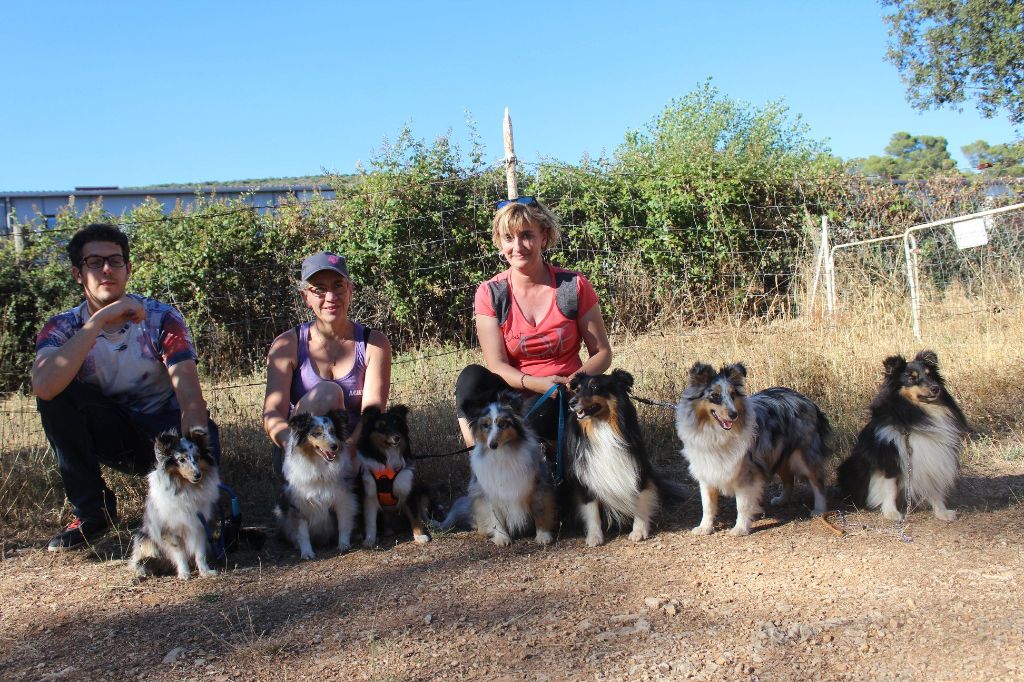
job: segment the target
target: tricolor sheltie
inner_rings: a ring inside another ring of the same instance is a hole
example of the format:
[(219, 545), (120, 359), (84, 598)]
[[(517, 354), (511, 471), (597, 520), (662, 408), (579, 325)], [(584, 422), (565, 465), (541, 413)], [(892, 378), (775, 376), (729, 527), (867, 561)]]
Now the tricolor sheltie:
[(510, 545), (512, 538), (534, 528), (536, 542), (543, 545), (553, 542), (557, 521), (556, 500), (548, 466), (544, 457), (541, 443), (524, 419), (522, 395), (515, 391), (502, 391), (495, 402), (467, 410), (475, 443), (470, 460), (472, 473), (467, 496), (457, 500), (441, 527), (447, 530), (461, 521), (470, 520), (475, 529), (499, 546)]
[(676, 409), (676, 427), (691, 474), (700, 486), (703, 510), (700, 524), (691, 531), (703, 536), (713, 532), (719, 493), (736, 496), (737, 518), (732, 535), (748, 535), (756, 513), (760, 513), (764, 489), (777, 473), (783, 482), (783, 493), (772, 500), (773, 505), (789, 501), (795, 476), (806, 477), (813, 491), (815, 516), (826, 512), (825, 479), (825, 462), (830, 453), (826, 442), (832, 432), (828, 420), (814, 402), (796, 391), (786, 388), (769, 388), (748, 397), (745, 386), (747, 371), (743, 364), (738, 363), (722, 367), (717, 373), (711, 366), (697, 362), (690, 370), (688, 384)]
[(594, 547), (604, 543), (603, 521), (624, 523), (632, 519), (631, 541), (641, 541), (649, 538), (652, 520), (659, 508), (658, 483), (648, 459), (635, 408), (628, 395), (633, 385), (633, 376), (623, 370), (616, 370), (608, 375), (577, 374), (568, 385), (572, 396), (568, 404), (575, 418), (570, 418), (566, 435), (567, 441), (566, 479), (575, 495), (579, 513), (585, 527), (586, 546)]
[(194, 563), (201, 577), (216, 576), (216, 572), (207, 562), (208, 538), (200, 515), (209, 523), (213, 523), (218, 507), (220, 478), (216, 462), (207, 449), (207, 432), (197, 427), (186, 437), (180, 437), (175, 429), (159, 434), (154, 445), (156, 466), (148, 476), (148, 492), (142, 526), (134, 536), (130, 567), (140, 579), (152, 573), (153, 563), (169, 562), (184, 581), (191, 577), (190, 558)]
[(838, 482), (843, 492), (857, 504), (880, 509), (887, 520), (903, 519), (896, 500), (909, 486), (913, 504), (920, 501), (929, 502), (937, 519), (955, 521), (956, 513), (946, 507), (946, 502), (956, 483), (963, 437), (969, 432), (965, 416), (947, 389), (939, 371), (937, 355), (931, 351), (922, 351), (910, 362), (897, 355), (885, 359), (882, 385), (870, 408), (870, 419), (859, 435), (851, 454), (838, 468)]
[(290, 433), (284, 453), (283, 466), (284, 483), (278, 503), (274, 510), (282, 534), (299, 549), (302, 560), (315, 558), (313, 544), (326, 545), (336, 538), (339, 551), (349, 550), (358, 503), (352, 482), (358, 473), (358, 461), (350, 456), (345, 441), (347, 434), (347, 414), (340, 410), (333, 410), (325, 416), (316, 416), (305, 413), (294, 414), (289, 420)]
[(418, 543), (428, 543), (431, 538), (427, 531), (429, 499), (424, 489), (415, 485), (415, 469), (412, 462), (408, 423), (408, 408), (403, 405), (396, 405), (383, 412), (376, 406), (369, 407), (363, 412), (359, 449), (360, 458), (363, 468), (364, 503), (363, 507), (365, 531), (364, 547), (376, 546), (378, 515), (382, 513), (389, 517), (399, 514), (409, 522), (414, 541)]

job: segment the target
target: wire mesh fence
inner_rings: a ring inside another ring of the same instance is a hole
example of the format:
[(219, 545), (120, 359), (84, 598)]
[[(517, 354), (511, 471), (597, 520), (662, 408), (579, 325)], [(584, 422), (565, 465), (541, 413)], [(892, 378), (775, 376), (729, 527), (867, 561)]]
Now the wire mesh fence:
[[(18, 273), (2, 272), (13, 297), (0, 309), (0, 377), (6, 390), (25, 390), (33, 336), (47, 316), (78, 301), (61, 249), (71, 233), (85, 223), (104, 219), (120, 223), (132, 238), (135, 288), (177, 306), (185, 316), (196, 338), (210, 393), (245, 394), (229, 405), (259, 421), (263, 363), (273, 337), (309, 317), (296, 293), (297, 264), (305, 254), (325, 248), (346, 254), (357, 288), (350, 317), (387, 333), (397, 350), (392, 396), (421, 406), (451, 402), (436, 386), (453, 383), (458, 370), (475, 355), (472, 301), (477, 284), (503, 269), (491, 240), (490, 217), (504, 190), (504, 174), (494, 166), (448, 177), (401, 172), (340, 189), (336, 197), (286, 202), (260, 210), (216, 199), (164, 216), (162, 206), (145, 206), (125, 216), (105, 216), (101, 204), (65, 212), (52, 230), (26, 225), (27, 251), (16, 258)], [(563, 241), (547, 255), (552, 262), (584, 272), (596, 286), (613, 340), (670, 326), (699, 335), (704, 325), (725, 320), (752, 328), (773, 319), (799, 319), (808, 313), (821, 216), (829, 216), (833, 240), (891, 238), (836, 253), (834, 275), (839, 307), (867, 304), (906, 317), (906, 259), (900, 235), (916, 223), (955, 216), (986, 205), (986, 187), (964, 183), (894, 185), (845, 176), (792, 179), (784, 183), (749, 180), (730, 193), (712, 197), (694, 189), (686, 176), (623, 173), (600, 168), (541, 164), (523, 168), (520, 185), (549, 204), (562, 221)], [(981, 249), (958, 251), (947, 229), (918, 236), (922, 312), (926, 326), (953, 314), (996, 314), (1019, 305), (1021, 286), (1021, 213), (996, 218), (987, 245)], [(8, 409), (32, 412), (30, 400), (5, 401)]]

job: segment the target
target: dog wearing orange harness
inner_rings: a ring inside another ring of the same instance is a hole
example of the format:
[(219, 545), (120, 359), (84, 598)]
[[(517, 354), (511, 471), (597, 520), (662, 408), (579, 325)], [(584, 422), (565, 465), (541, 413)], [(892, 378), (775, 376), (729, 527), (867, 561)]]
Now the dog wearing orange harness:
[(415, 543), (426, 543), (431, 539), (427, 529), (429, 499), (425, 490), (415, 485), (415, 469), (412, 463), (408, 424), (408, 408), (403, 405), (395, 405), (385, 412), (374, 406), (363, 411), (361, 433), (358, 447), (361, 464), (364, 494), (363, 506), (365, 535), (363, 544), (366, 548), (377, 545), (378, 517), (383, 515), (386, 523), (400, 516), (408, 520)]

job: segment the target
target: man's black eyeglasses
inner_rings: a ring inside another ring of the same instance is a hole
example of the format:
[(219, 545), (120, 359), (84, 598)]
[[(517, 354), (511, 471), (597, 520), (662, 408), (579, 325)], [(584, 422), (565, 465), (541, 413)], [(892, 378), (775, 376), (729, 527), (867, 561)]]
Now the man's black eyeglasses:
[(119, 254), (108, 256), (104, 256), (94, 255), (83, 258), (78, 265), (83, 266), (91, 270), (101, 270), (105, 264), (109, 264), (111, 268), (118, 269), (125, 267), (126, 263), (125, 257)]
[(535, 205), (538, 203), (536, 198), (532, 196), (520, 196), (519, 198), (497, 201), (495, 208), (499, 210), (508, 205), (515, 203), (529, 206), (530, 205)]

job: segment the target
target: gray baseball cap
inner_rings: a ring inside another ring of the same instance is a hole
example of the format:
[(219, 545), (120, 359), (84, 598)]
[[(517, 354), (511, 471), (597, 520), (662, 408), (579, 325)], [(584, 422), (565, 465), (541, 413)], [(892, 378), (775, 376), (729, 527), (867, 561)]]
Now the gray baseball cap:
[(346, 261), (344, 257), (336, 254), (325, 252), (319, 252), (304, 259), (301, 266), (301, 280), (306, 281), (318, 272), (326, 270), (332, 271), (337, 273), (350, 280)]

